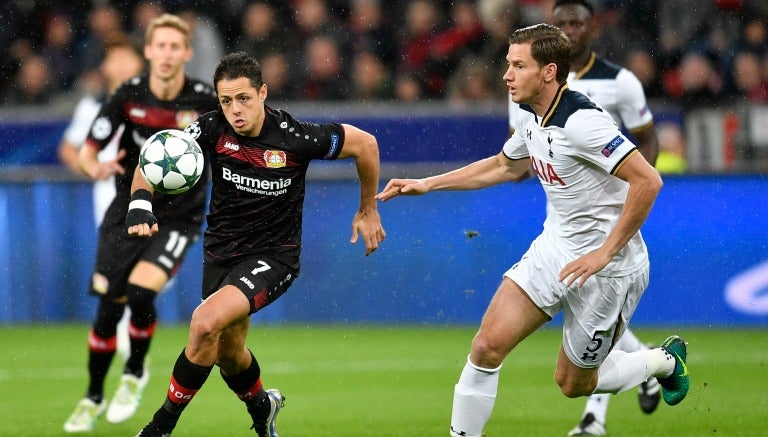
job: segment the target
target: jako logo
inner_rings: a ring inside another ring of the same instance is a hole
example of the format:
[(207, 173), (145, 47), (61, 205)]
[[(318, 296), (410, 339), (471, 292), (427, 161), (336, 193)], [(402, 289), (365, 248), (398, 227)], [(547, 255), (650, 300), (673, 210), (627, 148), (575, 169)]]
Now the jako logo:
[(225, 149), (226, 148), (235, 151), (239, 151), (239, 145), (228, 141), (224, 144)]
[(239, 278), (240, 280), (241, 281), (251, 289), (254, 289), (255, 287), (253, 283), (246, 277), (242, 276), (244, 277)]

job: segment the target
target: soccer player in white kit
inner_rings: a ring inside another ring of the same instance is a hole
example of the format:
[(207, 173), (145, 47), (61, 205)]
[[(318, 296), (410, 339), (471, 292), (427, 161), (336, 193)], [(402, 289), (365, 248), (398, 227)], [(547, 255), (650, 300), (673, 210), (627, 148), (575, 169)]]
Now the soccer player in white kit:
[[(572, 60), (567, 82), (570, 89), (581, 92), (597, 103), (611, 115), (617, 123), (628, 131), (640, 152), (651, 165), (655, 164), (658, 153), (658, 142), (653, 120), (641, 83), (632, 72), (599, 56), (592, 50), (591, 43), (594, 11), (592, 5), (585, 0), (557, 0), (553, 9), (553, 24), (562, 30), (571, 42)], [(596, 394), (589, 397), (579, 423), (569, 432), (568, 436), (585, 435), (605, 435), (609, 394)], [(660, 387), (655, 377), (638, 385), (638, 400), (642, 411), (647, 414), (654, 412), (660, 400)], [(647, 348), (628, 327), (617, 343), (616, 348), (629, 353)], [(509, 104), (510, 126), (511, 130), (519, 107), (510, 97)]]
[[(87, 94), (78, 102), (71, 121), (65, 130), (58, 148), (58, 154), (60, 161), (64, 164), (74, 173), (83, 174), (78, 158), (79, 151), (87, 139), (88, 134), (105, 98), (127, 80), (140, 74), (144, 69), (144, 60), (141, 54), (128, 37), (117, 33), (105, 45), (104, 58), (100, 66), (99, 71), (104, 81), (104, 93), (100, 95)], [(104, 214), (115, 196), (114, 174), (105, 174), (103, 179), (96, 180), (93, 185), (93, 206), (94, 222), (98, 228), (101, 224)], [(120, 135), (116, 135), (113, 141), (103, 150), (98, 153), (98, 158), (100, 162), (115, 160), (117, 156), (117, 145)]]
[[(65, 130), (58, 148), (59, 159), (74, 173), (83, 175), (78, 158), (79, 152), (87, 138), (94, 120), (97, 116), (104, 100), (125, 81), (140, 74), (145, 68), (143, 56), (127, 35), (116, 34), (105, 43), (104, 58), (98, 68), (104, 82), (104, 92), (101, 96), (88, 94), (78, 102), (71, 121)], [(103, 174), (104, 178), (93, 182), (93, 216), (96, 227), (100, 226), (105, 213), (115, 196), (115, 179), (113, 174)], [(128, 321), (131, 311), (127, 308), (118, 326), (117, 334), (117, 352), (125, 360), (129, 357), (130, 351), (128, 328)], [(99, 162), (105, 162), (117, 159), (119, 139), (122, 133), (118, 133), (106, 148), (98, 153)]]
[(479, 329), (472, 342), (470, 354), (455, 387), (450, 432), (451, 436), (481, 436), (494, 406), (502, 361), (518, 343), (563, 311), (563, 337), (554, 379), (566, 397), (588, 396), (594, 393), (619, 393), (635, 387), (652, 376), (659, 378), (664, 400), (672, 406), (682, 401), (689, 389), (686, 343), (677, 336), (670, 336), (657, 348), (629, 353), (613, 348), (629, 321), (649, 281), (648, 252), (639, 230), (649, 213), (662, 184), (659, 174), (638, 152), (634, 144), (622, 134), (611, 116), (583, 94), (569, 89), (566, 82), (570, 61), (570, 42), (563, 32), (551, 25), (541, 24), (514, 31), (507, 56), (509, 67), (504, 75), (512, 99), (522, 106), (514, 122), (515, 132), (498, 154), (453, 171), (422, 179), (392, 179), (376, 198), (385, 201), (399, 195), (419, 195), (435, 190), (475, 190), (515, 180), (532, 167), (545, 191), (549, 206), (543, 230), (521, 259), (508, 270), (487, 309)]

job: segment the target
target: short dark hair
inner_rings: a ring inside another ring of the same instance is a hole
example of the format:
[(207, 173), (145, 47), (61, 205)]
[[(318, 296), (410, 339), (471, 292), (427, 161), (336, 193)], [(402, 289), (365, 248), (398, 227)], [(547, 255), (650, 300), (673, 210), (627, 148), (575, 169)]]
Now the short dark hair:
[(590, 14), (594, 15), (594, 7), (588, 1), (584, 0), (557, 0), (554, 5), (553, 9), (563, 5), (572, 4), (584, 6), (590, 13)]
[(516, 30), (509, 39), (509, 44), (521, 44), (530, 43), (531, 47), (531, 55), (540, 67), (552, 63), (557, 65), (556, 80), (560, 85), (565, 82), (569, 73), (571, 58), (571, 49), (569, 40), (562, 30), (552, 25), (542, 23)]
[(254, 88), (259, 88), (263, 85), (262, 68), (258, 60), (245, 52), (240, 52), (230, 53), (222, 58), (214, 73), (213, 82), (215, 88), (218, 82), (224, 79), (235, 79), (243, 77), (248, 78)]

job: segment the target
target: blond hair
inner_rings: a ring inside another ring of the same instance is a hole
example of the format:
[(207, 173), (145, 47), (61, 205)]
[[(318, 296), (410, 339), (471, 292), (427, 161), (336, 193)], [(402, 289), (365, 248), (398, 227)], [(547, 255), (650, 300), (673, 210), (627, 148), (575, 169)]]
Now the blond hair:
[(191, 31), (189, 25), (179, 16), (166, 13), (152, 20), (147, 28), (145, 35), (145, 44), (150, 44), (155, 30), (161, 27), (167, 27), (175, 29), (182, 33), (184, 37), (186, 47), (191, 47)]

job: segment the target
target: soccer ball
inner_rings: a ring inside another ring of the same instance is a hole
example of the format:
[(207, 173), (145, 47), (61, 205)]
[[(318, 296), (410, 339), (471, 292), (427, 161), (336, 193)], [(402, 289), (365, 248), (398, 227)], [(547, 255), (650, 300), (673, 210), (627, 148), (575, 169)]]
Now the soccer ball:
[(166, 194), (178, 194), (187, 191), (199, 181), (204, 169), (204, 155), (198, 143), (188, 134), (182, 131), (173, 129), (168, 129), (157, 132), (149, 137), (140, 149), (139, 168), (144, 178), (156, 191)]

